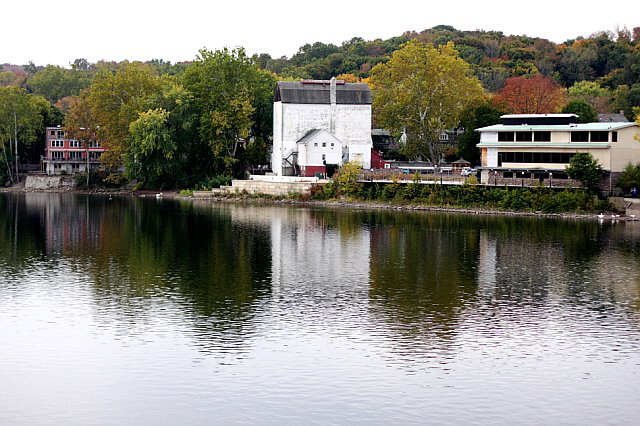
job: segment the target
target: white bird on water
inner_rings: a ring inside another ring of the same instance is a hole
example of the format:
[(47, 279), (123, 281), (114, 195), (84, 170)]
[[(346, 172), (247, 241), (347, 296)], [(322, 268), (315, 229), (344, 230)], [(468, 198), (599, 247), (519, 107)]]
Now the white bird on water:
[(154, 196), (157, 198), (162, 198), (163, 193), (162, 195), (162, 193), (158, 193)]
[(605, 217), (604, 214), (600, 213), (599, 215), (598, 213), (598, 218), (601, 219), (603, 219)]

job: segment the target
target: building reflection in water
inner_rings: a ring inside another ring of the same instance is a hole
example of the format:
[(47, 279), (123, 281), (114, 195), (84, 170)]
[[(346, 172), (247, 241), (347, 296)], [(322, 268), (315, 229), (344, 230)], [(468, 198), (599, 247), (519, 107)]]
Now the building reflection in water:
[[(186, 321), (191, 328), (185, 331), (204, 352), (249, 351), (251, 338), (265, 335), (280, 317), (290, 329), (322, 333), (326, 329), (344, 330), (349, 339), (374, 339), (393, 357), (401, 359), (406, 355), (454, 357), (464, 335), (483, 325), (497, 334), (510, 321), (535, 325), (535, 315), (547, 315), (559, 307), (568, 311), (592, 312), (633, 323), (637, 329), (640, 294), (640, 226), (636, 223), (605, 224), (537, 219), (406, 212), (292, 208), (128, 198), (87, 197), (64, 194), (30, 194), (0, 197), (0, 268), (18, 274), (27, 272), (29, 263), (50, 269), (52, 274), (81, 280), (91, 289), (97, 320), (126, 334), (145, 329), (145, 321), (165, 310), (172, 311), (176, 324)], [(496, 321), (499, 313), (510, 312)]]

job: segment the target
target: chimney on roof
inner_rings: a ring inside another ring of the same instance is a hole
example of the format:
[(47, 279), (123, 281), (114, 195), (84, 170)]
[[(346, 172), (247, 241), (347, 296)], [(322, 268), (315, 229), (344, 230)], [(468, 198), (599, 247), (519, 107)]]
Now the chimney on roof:
[(336, 109), (336, 80), (333, 76), (330, 81), (330, 123), (329, 130), (332, 135), (335, 134), (335, 122), (334, 118)]

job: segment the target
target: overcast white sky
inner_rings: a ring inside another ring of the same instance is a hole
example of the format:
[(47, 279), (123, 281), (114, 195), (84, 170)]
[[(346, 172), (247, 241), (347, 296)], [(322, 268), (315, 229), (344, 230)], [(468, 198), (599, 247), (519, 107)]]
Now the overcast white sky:
[(637, 0), (623, 0), (607, 3), (584, 0), (580, 2), (539, 0), (535, 2), (497, 0), (493, 1), (431, 1), (426, 0), (380, 1), (375, 0), (331, 2), (280, 0), (269, 1), (133, 0), (31, 0), (6, 2), (2, 5), (1, 26), (4, 40), (0, 49), (0, 63), (24, 64), (33, 60), (37, 65), (54, 64), (66, 66), (76, 58), (85, 58), (92, 62), (99, 60), (145, 60), (160, 58), (174, 62), (193, 59), (200, 48), (245, 47), (249, 53), (268, 53), (275, 57), (293, 55), (301, 45), (318, 41), (337, 44), (356, 36), (366, 39), (387, 38), (401, 34), (407, 30), (419, 31), (440, 24), (450, 25), (463, 30), (496, 30), (504, 33), (542, 37), (558, 42), (604, 30), (614, 30), (615, 26), (640, 27), (640, 7)]

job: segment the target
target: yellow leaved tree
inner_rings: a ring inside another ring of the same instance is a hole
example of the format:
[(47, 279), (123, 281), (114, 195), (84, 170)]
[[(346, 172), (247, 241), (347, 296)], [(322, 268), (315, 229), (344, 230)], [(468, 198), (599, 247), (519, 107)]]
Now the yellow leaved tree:
[(469, 65), (460, 58), (452, 43), (436, 47), (416, 41), (410, 41), (394, 53), (388, 62), (378, 65), (372, 69), (370, 78), (374, 96), (373, 110), (377, 124), (397, 134), (406, 133), (406, 143), (402, 148), (405, 154), (411, 158), (419, 158), (431, 160), (435, 164), (439, 164), (442, 158), (443, 144), (439, 142), (439, 137), (442, 132), (457, 127), (463, 110), (485, 98), (485, 94), (479, 80), (473, 76)]

